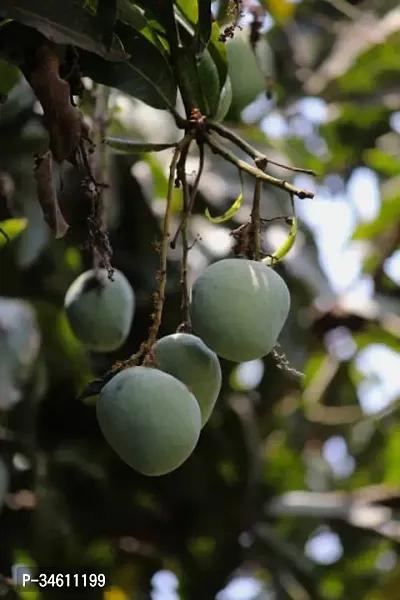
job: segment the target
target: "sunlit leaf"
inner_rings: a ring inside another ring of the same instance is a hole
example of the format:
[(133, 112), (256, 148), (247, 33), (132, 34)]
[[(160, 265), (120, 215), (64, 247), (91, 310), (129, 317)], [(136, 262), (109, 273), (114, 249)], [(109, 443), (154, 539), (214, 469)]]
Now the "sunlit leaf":
[(385, 174), (389, 176), (397, 176), (400, 172), (400, 163), (399, 159), (392, 155), (384, 151), (379, 148), (370, 148), (364, 152), (364, 157), (366, 164), (372, 168)]
[(398, 486), (400, 483), (400, 473), (398, 461), (399, 461), (400, 449), (400, 426), (394, 426), (389, 433), (387, 439), (385, 446), (385, 472), (384, 479), (385, 483)]
[(296, 10), (296, 3), (289, 0), (261, 0), (261, 3), (264, 7), (270, 14), (277, 23), (282, 24), (289, 20), (292, 17)]
[(10, 241), (11, 241), (17, 237), (27, 228), (28, 220), (24, 218), (13, 218), (0, 222), (0, 249), (4, 246)]
[(380, 212), (377, 217), (373, 221), (359, 224), (352, 236), (352, 240), (363, 240), (367, 239), (369, 240), (380, 235), (395, 224), (400, 216), (400, 197), (394, 197), (396, 198), (386, 200), (382, 204)]
[(174, 5), (173, 0), (140, 0), (135, 2), (147, 12), (151, 14), (153, 18), (157, 21), (164, 27), (170, 47), (176, 47), (178, 42), (177, 33), (177, 26), (175, 18)]
[[(221, 30), (217, 22), (213, 21), (211, 25), (211, 36), (207, 48), (210, 53), (219, 72), (220, 84), (221, 90), (225, 83), (228, 70), (228, 58), (226, 44), (220, 40)], [(191, 0), (178, 0), (177, 4), (181, 12), (187, 20), (192, 26), (192, 34), (194, 35), (195, 28), (198, 16), (198, 12), (195, 1)]]

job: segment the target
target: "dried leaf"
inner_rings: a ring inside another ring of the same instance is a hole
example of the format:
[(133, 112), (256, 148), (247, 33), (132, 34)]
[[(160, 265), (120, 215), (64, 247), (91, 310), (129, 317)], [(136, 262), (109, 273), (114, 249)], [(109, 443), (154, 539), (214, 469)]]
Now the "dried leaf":
[(55, 187), (52, 176), (52, 156), (51, 151), (47, 151), (42, 157), (36, 157), (35, 176), (37, 191), (37, 195), (42, 208), (44, 219), (54, 234), (56, 239), (64, 237), (69, 227), (64, 218), (61, 212), (58, 201)]

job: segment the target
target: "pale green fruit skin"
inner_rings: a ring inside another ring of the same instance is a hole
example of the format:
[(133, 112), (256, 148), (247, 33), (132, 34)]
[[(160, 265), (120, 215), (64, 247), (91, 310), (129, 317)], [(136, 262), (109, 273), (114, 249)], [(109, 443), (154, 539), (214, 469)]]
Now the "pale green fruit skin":
[(154, 345), (152, 349), (153, 355), (157, 363), (157, 367), (178, 379), (188, 387), (196, 398), (200, 407), (202, 428), (206, 424), (210, 417), (221, 389), (221, 369), (217, 355), (205, 345), (203, 341), (196, 336), (185, 333), (176, 333), (160, 339)]
[(231, 105), (233, 96), (231, 80), (228, 74), (224, 87), (222, 89), (218, 107), (215, 115), (214, 120), (218, 122), (222, 122), (228, 113)]
[(236, 31), (233, 39), (228, 40), (226, 44), (228, 59), (228, 71), (231, 81), (233, 96), (232, 107), (234, 111), (240, 113), (244, 108), (255, 100), (260, 93), (265, 92), (265, 76), (273, 76), (273, 53), (266, 40), (263, 36), (257, 45), (257, 52), (260, 62), (258, 62), (256, 57), (253, 52), (249, 42), (249, 30), (246, 26), (242, 31)]
[(100, 269), (99, 274), (104, 285), (100, 292), (92, 288), (86, 291), (86, 287), (94, 277), (96, 271), (90, 270), (83, 273), (72, 283), (66, 294), (64, 304), (69, 323), (75, 335), (89, 350), (101, 352), (109, 352), (118, 349), (125, 341), (130, 331), (135, 307), (135, 295), (126, 277), (119, 270), (114, 270), (113, 282), (108, 277), (106, 269)]
[(290, 294), (285, 282), (273, 269), (255, 261), (243, 259), (226, 259), (217, 262), (208, 267), (194, 283), (190, 308), (193, 330), (212, 350), (221, 357), (234, 362), (245, 362), (266, 356), (273, 348), (287, 318), (290, 307)]
[(96, 406), (98, 422), (103, 435), (113, 449), (123, 461), (142, 474), (150, 476), (164, 475), (178, 468), (192, 453), (198, 441), (201, 427), (201, 417), (199, 405), (185, 385), (170, 375), (157, 369), (142, 367), (135, 367), (121, 371), (107, 383), (101, 392)]

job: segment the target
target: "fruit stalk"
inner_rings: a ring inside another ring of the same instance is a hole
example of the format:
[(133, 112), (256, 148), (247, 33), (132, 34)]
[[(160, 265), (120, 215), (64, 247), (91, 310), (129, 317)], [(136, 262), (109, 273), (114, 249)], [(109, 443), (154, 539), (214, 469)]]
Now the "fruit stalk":
[(173, 239), (171, 242), (171, 248), (175, 248), (176, 242), (179, 235), (183, 227), (187, 225), (187, 222), (191, 215), (196, 197), (199, 184), (203, 173), (204, 165), (204, 146), (202, 142), (198, 142), (199, 152), (199, 166), (195, 181), (194, 182), (187, 209), (184, 214), (181, 222), (178, 227)]
[(189, 310), (189, 294), (187, 277), (188, 265), (188, 255), (189, 251), (188, 236), (188, 220), (189, 216), (185, 220), (185, 216), (189, 208), (190, 198), (190, 194), (185, 171), (186, 160), (189, 148), (188, 145), (181, 154), (177, 167), (177, 174), (182, 186), (183, 198), (183, 204), (182, 217), (185, 221), (182, 226), (181, 232), (182, 244), (181, 273), (181, 281), (180, 279), (182, 299), (181, 301), (182, 321), (178, 331), (187, 332), (191, 332), (191, 326)]
[(253, 204), (251, 216), (253, 233), (254, 247), (254, 259), (259, 262), (261, 253), (261, 234), (260, 236), (261, 226), (260, 206), (262, 187), (262, 181), (258, 177), (255, 182)]
[(157, 337), (162, 318), (165, 295), (165, 290), (167, 278), (167, 260), (168, 244), (170, 233), (170, 224), (172, 212), (172, 201), (177, 167), (181, 154), (186, 152), (193, 139), (192, 135), (188, 134), (180, 142), (174, 152), (170, 166), (170, 172), (168, 184), (167, 202), (164, 219), (163, 236), (160, 248), (160, 269), (157, 276), (158, 282), (158, 288), (156, 294), (155, 309), (153, 317), (153, 322), (149, 332), (148, 340), (145, 344), (145, 351), (147, 355), (145, 358), (145, 363), (149, 361), (149, 353)]

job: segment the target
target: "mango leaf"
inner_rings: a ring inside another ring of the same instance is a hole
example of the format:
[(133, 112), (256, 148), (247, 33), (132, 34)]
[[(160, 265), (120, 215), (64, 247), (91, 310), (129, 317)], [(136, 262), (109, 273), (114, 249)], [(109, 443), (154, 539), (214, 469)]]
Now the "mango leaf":
[(398, 467), (398, 459), (400, 448), (400, 426), (398, 425), (393, 427), (388, 435), (385, 447), (385, 474), (384, 481), (388, 484), (399, 485), (400, 481), (400, 473)]
[[(211, 22), (211, 34), (207, 48), (218, 70), (220, 81), (220, 90), (224, 86), (228, 71), (228, 56), (225, 42), (220, 41), (221, 30), (217, 22)], [(198, 18), (198, 11), (197, 11), (194, 0), (178, 0), (177, 4), (178, 6), (179, 12), (192, 26), (193, 36)]]
[(400, 162), (398, 158), (376, 147), (365, 150), (363, 157), (367, 165), (374, 169), (383, 173), (389, 176), (397, 176), (400, 172)]
[(0, 60), (0, 94), (8, 94), (11, 90), (18, 82), (21, 76), (20, 72), (17, 67), (5, 61)]
[(168, 43), (164, 40), (160, 38), (158, 34), (164, 32), (163, 28), (160, 27), (158, 23), (152, 22), (145, 17), (142, 11), (128, 0), (120, 0), (117, 7), (117, 16), (119, 20), (129, 25), (139, 32), (157, 47), (162, 52), (168, 51)]
[(352, 236), (352, 240), (369, 240), (382, 234), (388, 229), (395, 225), (400, 217), (400, 198), (397, 196), (383, 202), (381, 208), (379, 215), (372, 222), (362, 223), (358, 226)]
[(136, 142), (132, 140), (127, 140), (109, 137), (104, 140), (104, 143), (114, 149), (126, 153), (138, 153), (157, 152), (168, 149), (176, 147), (178, 143), (156, 143)]
[(167, 109), (175, 106), (177, 88), (170, 65), (164, 54), (144, 36), (124, 23), (117, 21), (116, 32), (130, 56), (129, 60), (114, 62), (107, 61), (96, 55), (87, 53), (83, 51), (80, 54), (80, 64), (82, 72), (97, 82), (120, 90), (132, 96), (157, 109)]
[(20, 235), (26, 228), (28, 223), (27, 219), (23, 218), (13, 218), (0, 222), (0, 249), (4, 246), (10, 241), (11, 241)]
[(117, 18), (117, 0), (97, 0), (97, 18), (101, 26), (103, 33), (103, 42), (109, 52), (111, 47), (113, 38), (114, 30)]
[(201, 54), (207, 46), (211, 37), (213, 17), (212, 19), (211, 0), (197, 0), (198, 10), (198, 18), (196, 27), (195, 42), (195, 48), (196, 54)]
[(161, 24), (165, 30), (166, 36), (171, 47), (175, 49), (178, 47), (178, 42), (177, 25), (175, 17), (174, 4), (173, 0), (142, 0), (135, 2), (147, 12), (151, 14), (155, 20)]
[(294, 15), (296, 8), (296, 3), (289, 0), (261, 0), (262, 6), (268, 11), (271, 16), (277, 23), (282, 24), (286, 22)]
[(243, 197), (243, 192), (241, 192), (238, 197), (229, 209), (222, 215), (218, 217), (212, 217), (210, 213), (208, 208), (206, 209), (205, 213), (206, 219), (213, 223), (219, 224), (230, 220), (240, 207), (242, 203)]
[(58, 44), (70, 44), (111, 60), (119, 60), (125, 57), (123, 50), (117, 39), (112, 45), (112, 51), (108, 52), (102, 41), (103, 34), (101, 26), (97, 19), (82, 7), (72, 2), (64, 3), (61, 11), (59, 0), (37, 0), (33, 3), (29, 0), (0, 0), (0, 15), (26, 25), (37, 30), (48, 39)]

